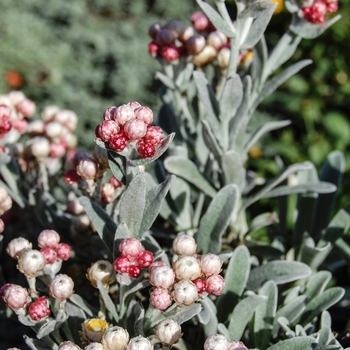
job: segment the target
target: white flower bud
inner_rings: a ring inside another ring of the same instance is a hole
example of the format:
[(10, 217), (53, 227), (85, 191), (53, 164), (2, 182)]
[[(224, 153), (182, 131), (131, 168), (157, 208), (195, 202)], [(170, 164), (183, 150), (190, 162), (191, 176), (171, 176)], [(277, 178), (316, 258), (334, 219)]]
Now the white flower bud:
[(67, 128), (71, 132), (75, 130), (77, 125), (78, 119), (77, 115), (72, 111), (68, 110), (61, 110), (57, 112), (54, 117), (54, 120)]
[(205, 254), (201, 256), (200, 263), (201, 268), (202, 272), (205, 276), (210, 276), (215, 274), (219, 274), (221, 270), (222, 263), (220, 259), (217, 255), (209, 253), (210, 254)]
[(129, 343), (127, 347), (127, 350), (153, 350), (154, 348), (152, 344), (149, 339), (142, 336), (138, 336), (131, 339), (130, 339)]
[(74, 287), (74, 283), (72, 279), (68, 276), (64, 274), (60, 274), (55, 276), (53, 280), (51, 282), (49, 287), (50, 291), (50, 294), (56, 299), (62, 302), (69, 298), (70, 298), (74, 291), (73, 289)]
[(53, 121), (46, 124), (45, 129), (45, 133), (49, 139), (60, 139), (61, 136), (63, 131), (63, 127), (60, 123)]
[(201, 269), (198, 261), (196, 257), (192, 256), (182, 255), (173, 263), (173, 268), (175, 272), (176, 279), (181, 280), (193, 280), (197, 278), (201, 275)]
[(109, 261), (105, 260), (100, 260), (91, 265), (91, 267), (87, 270), (87, 274), (86, 276), (94, 287), (97, 288), (97, 281), (100, 280), (104, 285), (108, 285), (114, 282), (115, 280), (115, 271), (113, 266)]
[(228, 348), (228, 342), (227, 338), (223, 335), (219, 334), (214, 334), (216, 335), (212, 335), (207, 338), (204, 344), (204, 350), (223, 350)]
[(60, 109), (58, 106), (52, 105), (50, 105), (45, 107), (41, 114), (42, 118), (42, 119), (44, 122), (48, 122), (53, 120), (55, 115)]
[(161, 321), (157, 326), (155, 330), (155, 334), (162, 344), (171, 346), (172, 345), (176, 343), (182, 337), (181, 326), (176, 322), (170, 319), (166, 319), (166, 320)]
[(173, 249), (177, 255), (194, 255), (196, 252), (196, 247), (197, 247), (195, 239), (193, 237), (183, 234), (177, 236), (174, 240), (172, 245)]
[(31, 139), (25, 143), (25, 147), (24, 151), (25, 155), (39, 159), (42, 158), (48, 157), (48, 156), (50, 152), (50, 144), (47, 138), (42, 136), (38, 136)]
[(24, 274), (29, 277), (33, 277), (39, 273), (41, 271), (42, 271), (46, 263), (45, 257), (44, 256), (40, 251), (31, 249), (26, 249), (21, 252), (18, 258), (18, 263), (17, 268)]
[(223, 69), (227, 68), (229, 64), (231, 52), (230, 48), (224, 47), (219, 52), (217, 56), (217, 62), (219, 67)]
[(174, 289), (172, 293), (173, 298), (178, 305), (192, 305), (198, 298), (198, 290), (195, 284), (188, 280), (183, 280), (174, 285)]
[(36, 135), (43, 134), (44, 132), (45, 126), (43, 121), (41, 120), (35, 120), (28, 124), (27, 131), (27, 133), (31, 135)]
[(192, 59), (193, 64), (200, 67), (205, 65), (211, 62), (216, 58), (217, 54), (217, 53), (216, 49), (212, 46), (206, 45), (201, 52), (200, 51), (197, 55), (193, 56), (193, 61)]
[(234, 340), (230, 342), (229, 343), (227, 350), (248, 350), (245, 346), (243, 342), (239, 341), (236, 341)]
[(173, 285), (175, 280), (175, 276), (174, 272), (172, 268), (166, 265), (164, 266), (159, 266), (155, 267), (150, 270), (150, 282), (153, 286), (158, 287), (164, 288), (166, 289)]
[(14, 259), (18, 259), (18, 257), (23, 250), (30, 249), (32, 248), (32, 243), (31, 243), (26, 239), (22, 237), (18, 237), (10, 241), (6, 249), (6, 252)]
[(26, 99), (26, 97), (22, 91), (11, 91), (8, 95), (9, 99), (10, 97), (11, 104), (16, 105), (20, 103), (21, 102)]
[(113, 326), (115, 327), (108, 328), (103, 334), (101, 342), (105, 350), (126, 350), (127, 345), (129, 341), (129, 335), (127, 331), (127, 330), (117, 326)]
[(92, 318), (94, 319), (88, 319), (84, 321), (81, 325), (82, 326), (82, 330), (80, 333), (81, 339), (84, 344), (87, 344), (101, 341), (103, 333), (108, 327), (109, 326), (107, 322), (103, 320), (96, 318)]
[(57, 350), (81, 350), (81, 348), (77, 345), (70, 341), (67, 341), (63, 342), (59, 345)]
[(41, 231), (37, 238), (39, 247), (41, 248), (50, 247), (55, 247), (60, 241), (60, 236), (55, 230), (51, 230), (47, 229), (42, 231)]
[(98, 342), (93, 342), (91, 343), (84, 348), (84, 350), (104, 350), (104, 348), (102, 344)]

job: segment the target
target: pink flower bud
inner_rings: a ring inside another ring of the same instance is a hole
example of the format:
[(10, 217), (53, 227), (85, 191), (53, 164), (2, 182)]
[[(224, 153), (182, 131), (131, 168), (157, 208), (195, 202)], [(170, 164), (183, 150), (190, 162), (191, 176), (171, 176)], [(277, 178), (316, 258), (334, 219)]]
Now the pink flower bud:
[(212, 335), (207, 338), (204, 344), (204, 350), (220, 350), (227, 349), (228, 347), (228, 342), (227, 338), (223, 335), (219, 334), (214, 334), (216, 335)]
[(21, 253), (23, 251), (27, 249), (31, 249), (32, 247), (32, 243), (31, 243), (26, 239), (22, 237), (18, 237), (10, 241), (6, 249), (7, 254), (13, 258), (14, 259), (18, 259), (18, 257)]
[(108, 183), (104, 183), (101, 187), (101, 198), (103, 202), (103, 203), (107, 204), (111, 203), (113, 197), (115, 193), (115, 189), (112, 184)]
[(134, 119), (134, 109), (126, 104), (125, 104), (118, 107), (115, 114), (115, 120), (120, 126), (124, 126), (127, 121)]
[(164, 135), (163, 131), (160, 127), (156, 126), (148, 126), (147, 129), (144, 139), (148, 144), (150, 143), (154, 145), (158, 145), (161, 144), (164, 139)]
[(48, 300), (44, 297), (40, 297), (30, 304), (28, 309), (28, 313), (32, 320), (37, 321), (39, 321), (50, 316), (51, 312), (50, 307), (49, 309), (49, 304)]
[(195, 34), (187, 40), (186, 45), (187, 48), (190, 54), (195, 55), (202, 51), (206, 44), (206, 40), (203, 36), (199, 34)]
[(77, 173), (75, 169), (70, 169), (66, 171), (64, 175), (65, 182), (71, 185), (78, 183), (81, 178), (80, 177)]
[(192, 305), (198, 298), (198, 291), (196, 285), (192, 282), (188, 280), (182, 280), (174, 285), (174, 289), (172, 293), (173, 298), (175, 302), (179, 305)]
[(153, 261), (151, 265), (148, 267), (148, 271), (150, 274), (152, 270), (156, 267), (163, 266), (167, 266), (165, 262), (161, 261)]
[(119, 250), (122, 256), (127, 258), (130, 260), (136, 260), (138, 256), (142, 249), (142, 246), (140, 241), (134, 238), (129, 238), (122, 240), (120, 244), (119, 245)]
[(174, 272), (172, 268), (166, 265), (164, 266), (151, 267), (149, 279), (151, 284), (156, 287), (160, 287), (166, 289), (173, 285), (175, 281), (175, 276)]
[(206, 292), (206, 281), (203, 279), (200, 278), (196, 279), (192, 281), (196, 286), (199, 294), (201, 294), (205, 292)]
[(245, 346), (243, 342), (240, 341), (236, 341), (234, 340), (229, 342), (227, 350), (248, 350)]
[(141, 268), (139, 266), (135, 265), (131, 265), (128, 270), (128, 275), (132, 278), (136, 278), (140, 276), (141, 272)]
[(159, 32), (162, 28), (162, 24), (158, 22), (154, 23), (149, 27), (149, 29), (148, 33), (151, 38), (155, 40), (156, 39)]
[(124, 126), (124, 131), (129, 140), (134, 141), (139, 140), (144, 137), (145, 133), (146, 135), (147, 128), (146, 124), (141, 120), (137, 119), (132, 119), (134, 120), (129, 120)]
[(210, 26), (210, 22), (207, 16), (203, 13), (199, 11), (195, 12), (191, 15), (191, 21), (193, 25), (198, 32), (202, 32), (208, 30)]
[(134, 110), (135, 118), (142, 121), (147, 125), (151, 124), (153, 121), (153, 112), (149, 107), (145, 106), (140, 106)]
[(80, 204), (79, 200), (75, 198), (76, 199), (69, 200), (67, 204), (67, 212), (68, 212), (74, 215), (79, 215), (83, 213), (84, 213), (84, 209), (82, 205)]
[(55, 247), (58, 258), (64, 261), (67, 261), (72, 255), (72, 251), (71, 246), (65, 243), (60, 243)]
[(26, 99), (17, 104), (16, 107), (17, 111), (21, 113), (24, 117), (30, 117), (34, 114), (36, 110), (36, 106), (34, 102), (32, 100)]
[(115, 270), (119, 273), (128, 273), (129, 269), (131, 265), (130, 261), (125, 257), (121, 256), (121, 257), (116, 258), (114, 262), (114, 266)]
[(57, 350), (81, 350), (81, 348), (77, 345), (70, 341), (66, 341), (61, 343), (59, 344), (61, 345), (59, 345)]
[(0, 218), (0, 234), (2, 234), (3, 233), (5, 228), (5, 224), (3, 220)]
[[(7, 117), (3, 116), (5, 117), (0, 118), (0, 138), (4, 136), (11, 130), (12, 126), (12, 124)], [(3, 107), (1, 106), (0, 106), (1, 109)], [(0, 112), (1, 114), (1, 110)]]
[(3, 119), (8, 120), (9, 120), (11, 113), (11, 108), (8, 106), (4, 104), (0, 104), (0, 121), (3, 121)]
[(37, 238), (38, 242), (38, 246), (41, 248), (50, 247), (55, 247), (60, 241), (60, 235), (54, 230), (47, 229), (42, 231), (41, 231)]
[(154, 349), (153, 345), (149, 339), (139, 335), (139, 336), (132, 338), (129, 342), (126, 350), (152, 350)]
[(333, 13), (337, 11), (338, 9), (338, 1), (336, 0), (326, 0), (325, 3), (326, 3), (327, 13)]
[(173, 44), (177, 36), (175, 32), (173, 30), (165, 28), (163, 28), (158, 32), (155, 42), (156, 40), (156, 43), (162, 46), (164, 46)]
[(183, 255), (194, 255), (196, 252), (196, 247), (197, 247), (195, 239), (193, 237), (183, 234), (179, 234), (174, 240), (172, 244), (172, 247), (176, 254), (180, 256)]
[(155, 334), (162, 344), (170, 346), (178, 342), (178, 341), (182, 336), (181, 327), (177, 322), (170, 319), (166, 319), (158, 323), (158, 324), (155, 330)]
[(117, 177), (111, 176), (110, 180), (109, 178), (109, 183), (112, 184), (115, 189), (119, 188), (123, 186), (123, 183), (116, 178)]
[(134, 111), (138, 108), (142, 106), (141, 105), (139, 102), (135, 101), (131, 101), (126, 104), (131, 107)]
[(61, 302), (64, 301), (72, 296), (73, 292), (74, 284), (73, 280), (68, 276), (64, 274), (59, 274), (54, 277), (49, 286), (50, 293), (53, 297)]
[(159, 288), (155, 288), (151, 291), (149, 300), (152, 306), (157, 309), (161, 311), (165, 311), (168, 307), (172, 305), (172, 300), (170, 292), (166, 289), (157, 287)]
[(120, 127), (116, 121), (112, 120), (105, 120), (96, 127), (95, 132), (96, 137), (100, 138), (103, 142), (105, 142), (109, 141), (111, 137), (119, 133), (120, 131)]
[(205, 276), (208, 276), (220, 274), (222, 263), (220, 259), (217, 255), (209, 253), (210, 254), (205, 254), (201, 256), (200, 264), (202, 272)]
[(62, 143), (51, 143), (50, 145), (50, 149), (49, 156), (52, 158), (61, 158), (65, 155), (66, 151), (66, 149)]
[(24, 134), (27, 130), (28, 126), (28, 122), (24, 119), (17, 119), (13, 124), (14, 129), (16, 129), (20, 134)]
[(221, 294), (224, 290), (225, 286), (225, 281), (223, 277), (219, 275), (213, 275), (209, 277), (208, 277), (206, 281), (206, 288), (207, 292), (213, 294), (217, 296)]
[(38, 136), (31, 139), (25, 143), (25, 152), (31, 157), (33, 157), (39, 159), (48, 157), (50, 152), (50, 144), (49, 140), (45, 137)]
[(327, 11), (327, 7), (325, 3), (320, 0), (316, 0), (310, 7), (306, 7), (302, 8), (302, 10), (305, 20), (311, 23), (323, 23), (325, 20)]
[(116, 106), (110, 106), (112, 107), (108, 107), (105, 111), (103, 115), (103, 119), (106, 121), (107, 120), (113, 120), (115, 119), (115, 115), (117, 108)]
[(28, 293), (27, 289), (26, 289), (19, 285), (13, 284), (6, 284), (1, 287), (0, 291), (0, 295), (7, 306), (11, 308), (13, 310), (25, 309), (27, 305), (30, 301), (31, 300)]
[(128, 144), (128, 139), (123, 130), (118, 134), (113, 136), (109, 141), (109, 147), (113, 150), (117, 152), (121, 152), (125, 149)]
[(153, 253), (147, 250), (142, 250), (139, 254), (137, 258), (138, 265), (142, 268), (148, 267), (153, 263), (154, 257)]
[(154, 42), (150, 42), (148, 46), (148, 51), (152, 57), (156, 57), (159, 53), (160, 51), (160, 46)]
[(154, 144), (146, 141), (144, 140), (140, 140), (137, 145), (137, 149), (139, 154), (141, 158), (150, 158), (154, 156), (156, 152), (156, 149)]
[(58, 261), (57, 253), (55, 249), (54, 248), (46, 247), (44, 249), (43, 247), (40, 251), (43, 255), (47, 264), (52, 264), (57, 261)]
[(173, 268), (175, 272), (176, 279), (181, 280), (193, 280), (198, 278), (201, 274), (201, 269), (198, 260), (193, 256), (181, 255), (173, 264)]
[(161, 51), (161, 55), (163, 59), (170, 62), (174, 62), (178, 60), (180, 57), (180, 53), (178, 48), (174, 46), (164, 46)]
[(22, 251), (18, 258), (18, 263), (17, 267), (19, 270), (21, 272), (27, 276), (32, 277), (36, 275), (43, 270), (44, 266), (45, 268), (46, 261), (44, 256), (40, 251), (31, 249), (25, 249), (27, 250)]
[(76, 171), (78, 175), (82, 178), (86, 180), (92, 179), (96, 179), (95, 178), (98, 172), (98, 165), (96, 161), (91, 157), (85, 159), (80, 161), (76, 168)]

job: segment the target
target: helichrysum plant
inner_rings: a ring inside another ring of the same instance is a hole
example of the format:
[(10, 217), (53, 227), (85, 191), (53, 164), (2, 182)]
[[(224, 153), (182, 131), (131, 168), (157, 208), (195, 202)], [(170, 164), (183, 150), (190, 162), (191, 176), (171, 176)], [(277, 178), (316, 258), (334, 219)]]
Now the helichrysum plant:
[[(235, 18), (231, 18), (224, 1), (215, 0), (215, 7), (204, 1), (197, 0), (201, 10), (190, 16), (191, 26), (177, 20), (153, 24), (148, 31), (152, 39), (147, 50), (161, 63), (162, 71), (155, 74), (164, 85), (161, 96), (162, 104), (157, 121), (151, 109), (135, 101), (107, 108), (95, 129), (96, 147), (92, 152), (76, 150), (75, 130), (78, 117), (73, 113), (51, 105), (42, 111), (41, 118), (28, 123), (26, 118), (35, 114), (35, 104), (18, 91), (1, 97), (1, 167), (0, 198), (2, 239), (7, 258), (15, 261), (18, 271), (0, 288), (0, 294), (8, 309), (2, 313), (31, 328), (36, 336), (24, 335), (25, 345), (33, 350), (94, 350), (202, 349), (207, 350), (260, 349), (344, 349), (332, 331), (332, 316), (327, 310), (343, 297), (345, 289), (330, 283), (332, 276), (329, 257), (337, 250), (348, 259), (350, 248), (346, 242), (350, 221), (349, 206), (333, 215), (333, 204), (344, 170), (344, 156), (336, 151), (330, 154), (319, 174), (311, 162), (285, 167), (281, 159), (276, 157), (279, 174), (275, 179), (263, 179), (249, 169), (249, 151), (264, 134), (289, 125), (290, 121), (260, 122), (257, 111), (260, 103), (290, 77), (311, 62), (306, 60), (281, 68), (293, 54), (301, 38), (315, 38), (337, 19), (337, 1), (285, 2), (292, 15), (291, 25), (270, 53), (263, 35), (276, 7), (275, 3), (255, 1), (236, 1)], [(10, 215), (14, 204), (18, 210), (31, 213), (27, 227), (20, 233), (11, 229)], [(257, 217), (251, 217), (250, 206), (265, 198), (278, 198), (278, 207), (275, 212), (260, 213)]]

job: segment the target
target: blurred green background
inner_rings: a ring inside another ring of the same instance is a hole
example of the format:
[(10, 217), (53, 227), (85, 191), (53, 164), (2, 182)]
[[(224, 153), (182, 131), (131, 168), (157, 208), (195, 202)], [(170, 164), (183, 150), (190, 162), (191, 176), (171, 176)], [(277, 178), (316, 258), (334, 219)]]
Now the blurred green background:
[[(190, 25), (190, 13), (198, 9), (195, 1), (181, 0), (170, 2), (162, 0), (115, 1), (105, 0), (80, 0), (70, 1), (24, 0), (20, 1), (2, 0), (0, 15), (0, 92), (5, 93), (13, 89), (21, 89), (41, 107), (50, 104), (56, 104), (62, 108), (74, 110), (80, 118), (78, 132), (81, 148), (92, 149), (94, 136), (93, 129), (100, 121), (104, 110), (111, 105), (117, 105), (135, 100), (157, 111), (160, 103), (158, 97), (160, 85), (153, 77), (159, 65), (147, 52), (149, 25), (156, 21), (165, 22), (170, 19), (179, 19)], [(252, 166), (262, 172), (275, 173), (274, 157), (278, 153), (287, 164), (309, 159), (319, 166), (332, 149), (342, 150), (346, 156), (347, 170), (350, 166), (350, 123), (348, 119), (350, 87), (350, 75), (348, 61), (348, 47), (350, 43), (350, 0), (342, 0), (339, 5), (343, 18), (315, 40), (303, 40), (292, 61), (310, 57), (314, 63), (292, 78), (262, 104), (260, 110), (268, 118), (291, 119), (293, 125), (264, 139), (261, 157), (257, 151), (251, 161)], [(290, 23), (290, 14), (285, 10), (274, 16), (267, 30), (267, 42), (271, 49)]]

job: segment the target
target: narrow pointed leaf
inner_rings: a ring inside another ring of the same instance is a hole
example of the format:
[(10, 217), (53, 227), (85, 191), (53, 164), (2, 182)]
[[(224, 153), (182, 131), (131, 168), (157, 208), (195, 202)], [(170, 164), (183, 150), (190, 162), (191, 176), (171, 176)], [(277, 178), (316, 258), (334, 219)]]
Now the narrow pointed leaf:
[(176, 89), (175, 88), (175, 85), (172, 79), (171, 79), (166, 75), (165, 74), (160, 72), (156, 72), (155, 74), (155, 78), (159, 80), (168, 88), (172, 90)]
[(214, 302), (209, 298), (205, 298), (200, 301), (200, 302), (203, 307), (203, 311), (207, 312), (209, 316), (208, 318), (208, 322), (202, 325), (203, 328), (206, 336), (208, 336), (212, 334), (217, 332), (218, 325), (217, 312)]
[(122, 157), (113, 152), (108, 152), (108, 163), (113, 175), (120, 181), (124, 183), (125, 183), (125, 166)]
[(125, 191), (120, 201), (120, 221), (125, 222), (127, 226), (132, 237), (139, 238), (139, 234), (142, 218), (144, 211), (146, 200), (146, 182), (144, 173), (140, 171), (133, 179)]
[(202, 310), (202, 306), (200, 304), (194, 303), (193, 305), (181, 307), (179, 313), (178, 311), (175, 315), (168, 317), (171, 319), (175, 321), (180, 324), (181, 324), (191, 319), (195, 316)]
[(226, 185), (231, 184), (236, 184), (239, 189), (242, 192), (245, 186), (245, 178), (246, 172), (241, 155), (235, 151), (231, 150), (222, 154), (221, 161), (224, 179)]
[(265, 282), (271, 280), (275, 281), (278, 285), (298, 280), (310, 276), (312, 272), (308, 266), (303, 263), (293, 261), (275, 260), (277, 261), (272, 261), (251, 270), (249, 278), (247, 284), (247, 288), (252, 290), (256, 290), (260, 288)]
[(267, 350), (313, 350), (315, 349), (317, 345), (317, 341), (315, 338), (306, 336), (300, 336), (298, 337), (297, 337), (281, 341), (267, 348)]
[(310, 277), (308, 281), (306, 286), (306, 290), (304, 294), (305, 295), (311, 299), (313, 299), (318, 295), (323, 293), (326, 287), (330, 281), (332, 277), (332, 274), (328, 271), (318, 271)]
[(194, 163), (188, 159), (181, 157), (175, 156), (171, 156), (164, 161), (164, 165), (167, 171), (176, 175), (184, 179), (205, 193), (211, 197), (215, 197), (216, 191), (209, 183), (201, 174)]
[(113, 246), (114, 236), (117, 229), (117, 226), (110, 216), (100, 207), (94, 203), (87, 197), (80, 197), (79, 201), (94, 226), (100, 237), (103, 241), (109, 250), (111, 250)]
[(238, 208), (239, 192), (236, 185), (227, 185), (222, 188), (215, 196), (211, 202), (206, 212), (201, 219), (197, 236), (197, 249), (203, 253), (211, 252), (218, 254), (221, 250), (221, 237), (227, 228), (231, 218), (235, 216)]
[(222, 150), (216, 139), (214, 134), (209, 124), (206, 120), (202, 120), (202, 131), (203, 139), (209, 150), (212, 152), (216, 159), (218, 159), (222, 153)]
[(96, 282), (101, 296), (104, 302), (107, 309), (111, 314), (115, 321), (116, 322), (120, 321), (119, 320), (119, 317), (115, 306), (112, 300), (109, 295), (106, 291), (101, 281), (102, 280), (97, 280)]
[(56, 320), (48, 319), (47, 319), (46, 323), (45, 323), (36, 331), (36, 335), (38, 339), (40, 339), (47, 336), (52, 332), (54, 331), (57, 323)]

